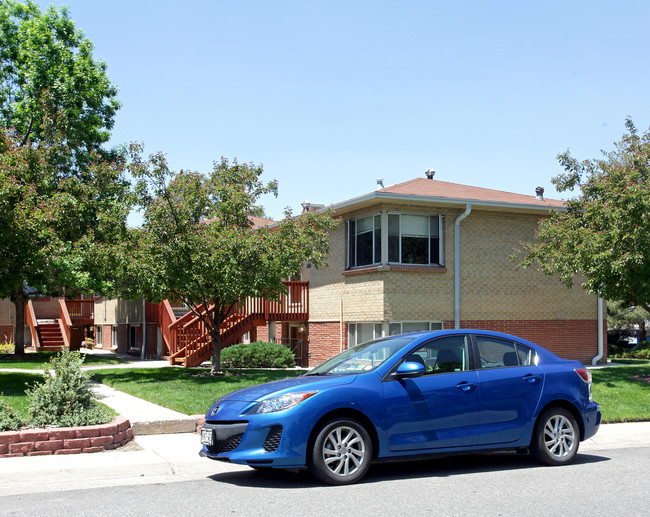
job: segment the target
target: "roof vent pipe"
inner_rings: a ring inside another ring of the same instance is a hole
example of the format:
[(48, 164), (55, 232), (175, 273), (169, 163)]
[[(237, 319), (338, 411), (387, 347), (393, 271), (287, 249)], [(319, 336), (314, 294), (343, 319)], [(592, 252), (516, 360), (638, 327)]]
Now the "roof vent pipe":
[(376, 181), (377, 181), (377, 185), (376, 190), (384, 189), (383, 178), (377, 178)]
[(425, 171), (425, 172), (427, 179), (432, 180), (435, 174), (435, 170), (430, 168)]
[(540, 186), (538, 186), (535, 191), (536, 193), (536, 199), (539, 201), (543, 201), (544, 199), (543, 195), (544, 193), (544, 188)]

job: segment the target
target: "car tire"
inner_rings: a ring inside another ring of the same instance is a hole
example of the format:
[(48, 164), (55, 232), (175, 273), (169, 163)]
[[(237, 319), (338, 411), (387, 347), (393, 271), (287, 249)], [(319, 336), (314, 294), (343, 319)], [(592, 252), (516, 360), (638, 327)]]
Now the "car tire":
[(568, 410), (561, 408), (550, 408), (541, 415), (537, 422), (531, 444), (530, 451), (534, 458), (544, 464), (554, 466), (567, 464), (573, 461), (578, 451), (580, 439), (580, 430), (574, 417)]
[(371, 439), (364, 426), (355, 420), (344, 418), (340, 418), (331, 421), (322, 426), (316, 435), (311, 452), (309, 464), (309, 470), (315, 478), (327, 484), (334, 485), (352, 484), (360, 480), (366, 473), (369, 467), (373, 452)]

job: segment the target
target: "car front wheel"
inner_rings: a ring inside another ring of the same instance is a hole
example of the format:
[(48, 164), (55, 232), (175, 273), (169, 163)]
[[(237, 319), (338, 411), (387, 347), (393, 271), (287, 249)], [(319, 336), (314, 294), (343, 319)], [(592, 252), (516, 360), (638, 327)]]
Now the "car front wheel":
[(542, 414), (537, 424), (531, 445), (531, 452), (538, 461), (548, 465), (561, 465), (571, 463), (577, 453), (580, 439), (578, 426), (576, 420), (568, 410), (561, 408), (550, 408)]
[(354, 483), (361, 479), (367, 471), (372, 457), (372, 443), (369, 435), (365, 428), (355, 420), (344, 418), (340, 418), (325, 424), (317, 433), (311, 453), (309, 466), (313, 476), (322, 482), (333, 485), (341, 485)]

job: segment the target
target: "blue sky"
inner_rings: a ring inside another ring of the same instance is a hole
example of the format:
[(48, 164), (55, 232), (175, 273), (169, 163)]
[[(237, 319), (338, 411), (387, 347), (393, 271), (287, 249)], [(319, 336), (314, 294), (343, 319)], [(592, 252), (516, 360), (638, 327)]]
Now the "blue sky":
[(269, 217), (280, 218), (286, 205), (299, 212), (302, 200), (330, 204), (372, 191), (379, 176), (388, 185), (423, 176), (426, 168), (435, 168), (439, 180), (533, 195), (536, 186), (545, 187), (546, 197), (561, 198), (549, 180), (562, 171), (555, 156), (568, 148), (578, 159), (595, 158), (623, 135), (625, 118), (630, 115), (642, 131), (650, 126), (650, 57), (650, 1), (400, 1), (308, 0), (224, 1), (56, 0), (38, 3), (43, 7), (68, 5), (71, 17), (95, 45), (95, 57), (107, 62), (109, 78), (119, 87), (122, 107), (117, 116), (111, 143), (144, 142), (147, 152), (164, 151), (172, 168), (207, 172), (219, 156), (264, 164), (264, 178), (279, 180), (279, 197), (261, 199)]

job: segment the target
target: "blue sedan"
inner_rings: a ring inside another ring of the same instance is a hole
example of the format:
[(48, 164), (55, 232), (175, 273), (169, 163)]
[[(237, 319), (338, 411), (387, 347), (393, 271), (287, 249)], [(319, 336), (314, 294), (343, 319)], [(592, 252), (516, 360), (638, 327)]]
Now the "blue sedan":
[(407, 334), (374, 340), (346, 350), (302, 376), (251, 387), (231, 393), (217, 401), (209, 410), (201, 434), (202, 456), (258, 468), (308, 468), (319, 481), (337, 485), (353, 483), (365, 476), (371, 462), (435, 454), (493, 450), (528, 450), (538, 460), (547, 465), (565, 465), (574, 459), (581, 441), (597, 433), (601, 417), (599, 405), (592, 400), (591, 374), (580, 362), (565, 360), (533, 343), (510, 335), (486, 331), (467, 329)]

